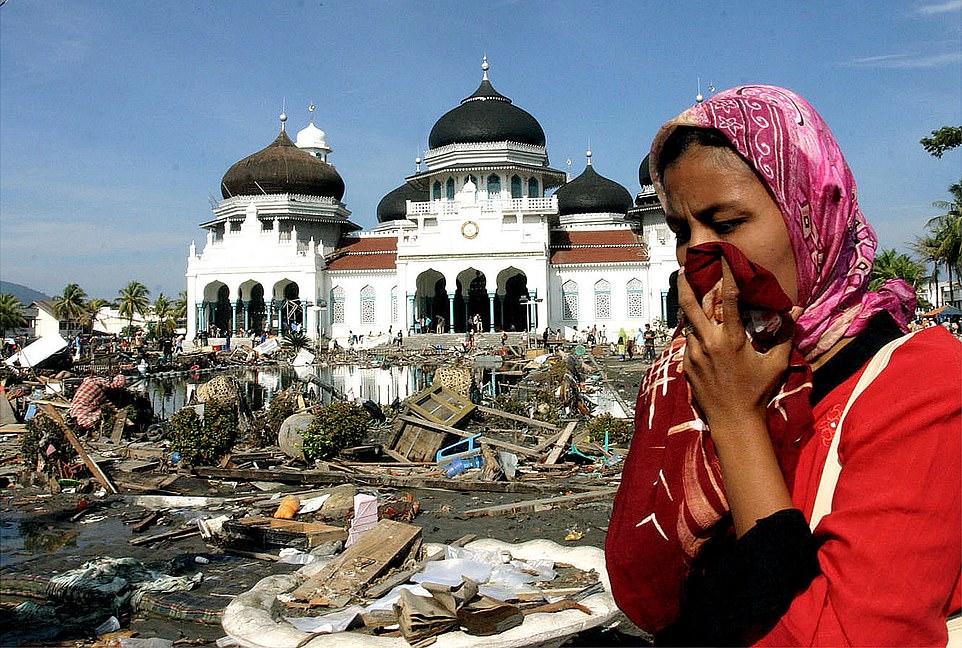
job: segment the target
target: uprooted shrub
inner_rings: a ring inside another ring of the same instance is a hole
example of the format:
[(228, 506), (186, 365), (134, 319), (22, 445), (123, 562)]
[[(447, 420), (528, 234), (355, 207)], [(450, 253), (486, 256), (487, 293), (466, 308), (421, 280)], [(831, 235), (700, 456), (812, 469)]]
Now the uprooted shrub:
[(232, 449), (238, 433), (238, 422), (236, 410), (233, 406), (214, 403), (206, 403), (202, 420), (193, 407), (182, 408), (171, 418), (168, 430), (172, 450), (180, 453), (182, 460), (192, 465), (209, 465), (217, 462)]
[(328, 460), (335, 457), (342, 449), (358, 445), (364, 440), (370, 420), (370, 415), (366, 409), (358, 405), (344, 401), (334, 401), (318, 411), (315, 418), (304, 432), (303, 449), (305, 456), (309, 461), (318, 460)]
[(286, 390), (275, 395), (268, 405), (266, 411), (260, 412), (255, 416), (250, 429), (250, 439), (257, 447), (264, 447), (276, 445), (279, 431), (282, 423), (298, 409), (297, 394)]
[(586, 426), (587, 436), (595, 442), (604, 443), (606, 431), (608, 435), (608, 440), (610, 444), (622, 446), (627, 445), (633, 434), (633, 427), (629, 420), (614, 417), (609, 413), (605, 413), (589, 420)]
[[(40, 467), (44, 472), (53, 473), (58, 463), (73, 463), (78, 454), (67, 440), (62, 428), (48, 416), (43, 413), (39, 413), (27, 422), (25, 430), (21, 437), (21, 456), (24, 464), (33, 468)], [(81, 431), (69, 417), (64, 420), (68, 427), (75, 427), (72, 431), (76, 434)], [(44, 459), (42, 465), (38, 464), (40, 458)]]
[[(522, 401), (507, 394), (501, 394), (494, 399), (494, 408), (512, 414), (530, 417), (538, 420), (557, 425), (561, 422), (561, 402), (551, 391), (541, 390), (531, 395), (528, 402)], [(523, 427), (527, 424), (499, 418), (491, 414), (493, 419), (498, 421), (499, 426), (515, 428)]]

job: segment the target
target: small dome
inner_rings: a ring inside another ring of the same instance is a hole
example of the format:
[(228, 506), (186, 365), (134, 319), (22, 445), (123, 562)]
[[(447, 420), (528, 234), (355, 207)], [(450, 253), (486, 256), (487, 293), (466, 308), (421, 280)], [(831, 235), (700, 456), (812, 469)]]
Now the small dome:
[(614, 213), (625, 214), (633, 203), (630, 193), (621, 185), (596, 173), (589, 163), (582, 174), (559, 188), (555, 194), (557, 198), (559, 215), (601, 213)]
[(409, 184), (405, 183), (385, 195), (378, 204), (376, 212), (379, 224), (388, 221), (405, 219), (407, 215), (407, 201), (424, 202), (429, 200), (428, 192), (424, 190), (419, 190)]
[(545, 147), (546, 140), (543, 129), (534, 117), (522, 109), (512, 104), (511, 100), (496, 91), (487, 78), (487, 65), (486, 60), (482, 67), (485, 71), (483, 80), (475, 93), (461, 101), (460, 105), (446, 113), (436, 122), (429, 136), (429, 145), (432, 149), (454, 143), (472, 143), (508, 141)]
[(653, 184), (649, 164), (650, 154), (643, 159), (639, 167), (639, 183), (642, 187)]
[(333, 166), (298, 148), (283, 129), (274, 141), (267, 147), (235, 163), (223, 177), (221, 188), (224, 199), (239, 195), (252, 195), (289, 193), (331, 197), (341, 201), (345, 190), (344, 182)]
[(321, 149), (330, 152), (331, 150), (326, 141), (326, 133), (322, 130), (318, 128), (311, 122), (309, 125), (298, 132), (295, 141), (297, 147), (304, 149)]

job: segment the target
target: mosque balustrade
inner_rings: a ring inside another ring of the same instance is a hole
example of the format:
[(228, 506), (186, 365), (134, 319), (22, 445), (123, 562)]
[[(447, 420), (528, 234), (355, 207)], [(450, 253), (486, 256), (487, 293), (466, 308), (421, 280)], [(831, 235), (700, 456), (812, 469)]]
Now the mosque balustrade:
[(552, 213), (557, 211), (557, 200), (555, 196), (547, 197), (527, 197), (508, 199), (495, 199), (482, 202), (482, 210), (488, 212), (525, 212)]

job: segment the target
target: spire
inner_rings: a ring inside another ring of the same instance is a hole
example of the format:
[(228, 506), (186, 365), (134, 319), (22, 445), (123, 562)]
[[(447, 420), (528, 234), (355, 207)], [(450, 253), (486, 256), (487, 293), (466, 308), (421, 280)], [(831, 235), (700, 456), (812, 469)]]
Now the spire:
[(592, 156), (592, 152), (589, 147), (585, 154), (586, 156), (586, 162), (587, 166), (591, 166), (592, 162), (591, 161)]
[(488, 76), (488, 72), (489, 66), (488, 60), (485, 53), (482, 61), (481, 68), (483, 71), (483, 81), (489, 80)]
[(311, 102), (308, 109), (310, 114), (309, 121), (309, 123), (313, 125), (314, 123), (314, 114), (316, 107), (313, 101), (311, 101)]
[(282, 111), (280, 115), (279, 114), (279, 119), (281, 123), (281, 131), (284, 132), (285, 130), (285, 125), (287, 120), (286, 109), (286, 98), (284, 98), (282, 102)]
[(696, 102), (700, 104), (704, 101), (704, 97), (701, 92), (700, 83), (700, 77), (697, 77), (697, 93), (695, 98)]

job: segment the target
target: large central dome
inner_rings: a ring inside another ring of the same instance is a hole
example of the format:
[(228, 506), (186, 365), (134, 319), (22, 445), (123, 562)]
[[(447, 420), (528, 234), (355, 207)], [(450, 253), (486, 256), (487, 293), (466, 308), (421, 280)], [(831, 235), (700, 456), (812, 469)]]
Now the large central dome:
[(461, 101), (460, 105), (445, 114), (436, 122), (429, 136), (429, 147), (433, 149), (454, 143), (513, 142), (545, 147), (545, 134), (537, 120), (526, 111), (512, 104), (511, 100), (497, 92), (489, 82), (487, 74), (488, 65), (486, 59), (481, 67), (484, 71), (483, 80), (475, 93)]
[(280, 194), (286, 193), (331, 197), (341, 201), (345, 190), (344, 182), (334, 167), (296, 146), (282, 129), (278, 136), (270, 145), (232, 165), (223, 178), (221, 187), (224, 198), (243, 195)]

